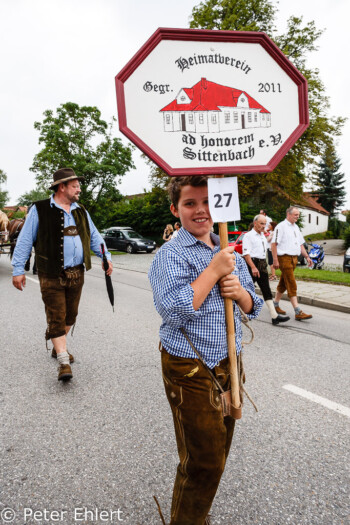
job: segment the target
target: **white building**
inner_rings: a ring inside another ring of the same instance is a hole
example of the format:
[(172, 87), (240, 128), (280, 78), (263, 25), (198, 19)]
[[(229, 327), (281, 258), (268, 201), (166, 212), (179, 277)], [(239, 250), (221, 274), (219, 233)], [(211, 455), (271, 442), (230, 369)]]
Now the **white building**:
[(191, 88), (182, 88), (172, 102), (160, 110), (163, 114), (164, 131), (170, 132), (185, 131), (193, 133), (198, 132), (219, 132), (271, 126), (271, 113), (254, 99), (242, 90), (220, 85), (203, 78)]
[(328, 225), (329, 217), (330, 213), (323, 208), (318, 202), (316, 197), (312, 194), (305, 192), (307, 193), (303, 193), (303, 198), (300, 204), (296, 204), (295, 207), (299, 209), (302, 217), (303, 225), (301, 232), (304, 237), (308, 235), (324, 232), (328, 230)]

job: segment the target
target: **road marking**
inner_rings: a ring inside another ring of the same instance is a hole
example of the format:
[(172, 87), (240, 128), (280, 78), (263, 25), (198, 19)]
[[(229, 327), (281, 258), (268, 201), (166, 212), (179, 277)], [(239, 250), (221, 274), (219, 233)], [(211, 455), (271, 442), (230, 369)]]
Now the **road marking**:
[(336, 403), (325, 398), (312, 393), (305, 390), (296, 386), (289, 384), (285, 384), (287, 385), (283, 385), (283, 388), (295, 394), (326, 407), (350, 418), (350, 408), (340, 404)]
[(36, 279), (34, 279), (28, 276), (26, 276), (26, 280), (27, 279), (31, 281), (37, 283), (35, 284), (39, 284), (39, 281)]

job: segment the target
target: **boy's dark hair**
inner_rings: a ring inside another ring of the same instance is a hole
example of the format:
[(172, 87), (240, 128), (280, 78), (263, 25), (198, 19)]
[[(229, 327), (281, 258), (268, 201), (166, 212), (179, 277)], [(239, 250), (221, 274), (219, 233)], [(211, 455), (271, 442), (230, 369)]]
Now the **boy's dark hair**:
[(175, 208), (177, 208), (181, 193), (182, 187), (189, 185), (193, 187), (206, 187), (208, 183), (208, 177), (204, 176), (184, 176), (182, 177), (173, 177), (169, 183), (167, 188), (171, 202)]

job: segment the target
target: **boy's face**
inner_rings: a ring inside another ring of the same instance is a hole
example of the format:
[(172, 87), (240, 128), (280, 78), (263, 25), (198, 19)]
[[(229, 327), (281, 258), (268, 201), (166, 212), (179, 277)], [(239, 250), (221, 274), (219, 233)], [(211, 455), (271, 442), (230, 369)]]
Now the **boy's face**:
[(210, 233), (213, 223), (209, 210), (208, 199), (208, 189), (206, 186), (200, 187), (194, 187), (187, 185), (181, 188), (181, 193), (177, 208), (172, 203), (170, 209), (174, 216), (180, 218), (182, 226), (199, 240), (207, 242), (210, 237)]

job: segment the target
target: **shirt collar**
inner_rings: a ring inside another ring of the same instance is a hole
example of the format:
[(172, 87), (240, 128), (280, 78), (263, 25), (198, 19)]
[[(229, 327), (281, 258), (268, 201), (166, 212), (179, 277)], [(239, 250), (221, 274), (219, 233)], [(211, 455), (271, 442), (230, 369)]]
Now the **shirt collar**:
[(287, 224), (288, 225), (292, 227), (296, 226), (295, 225), (295, 223), (291, 223), (286, 217), (285, 221)]
[[(50, 206), (56, 206), (58, 208), (64, 210), (62, 211), (66, 211), (58, 204), (56, 202), (54, 199), (54, 194), (52, 194), (50, 198)], [(80, 207), (78, 203), (76, 202), (74, 203), (72, 203), (70, 208), (70, 212), (74, 210), (75, 209)]]
[[(198, 243), (199, 244), (203, 244), (201, 245), (207, 246), (205, 242), (200, 241), (194, 236), (184, 228), (182, 227), (178, 232), (178, 234), (176, 238), (177, 240), (182, 246), (187, 247), (192, 246)], [(210, 233), (211, 239), (215, 246), (220, 246), (220, 240), (219, 236), (213, 233)]]

